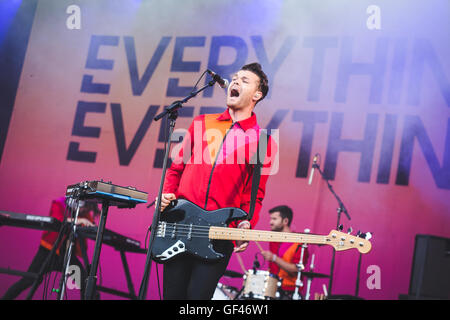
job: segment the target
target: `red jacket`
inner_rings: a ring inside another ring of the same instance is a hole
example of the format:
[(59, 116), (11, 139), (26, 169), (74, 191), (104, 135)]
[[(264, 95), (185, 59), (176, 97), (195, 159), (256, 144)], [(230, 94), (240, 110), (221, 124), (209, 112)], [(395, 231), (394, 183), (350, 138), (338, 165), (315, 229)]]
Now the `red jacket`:
[[(172, 164), (166, 174), (163, 193), (175, 193), (176, 197), (186, 199), (207, 210), (214, 210), (227, 207), (239, 207), (248, 213), (250, 205), (251, 185), (253, 170), (252, 158), (256, 152), (261, 130), (257, 122), (256, 116), (253, 112), (251, 117), (233, 124), (228, 109), (221, 114), (210, 114), (197, 116), (193, 121), (184, 137), (183, 142), (172, 150)], [(253, 217), (250, 223), (252, 227), (256, 226), (265, 193), (266, 183), (276, 157), (275, 143), (271, 137), (267, 145), (267, 152), (262, 171)], [(236, 222), (230, 225), (236, 227)]]

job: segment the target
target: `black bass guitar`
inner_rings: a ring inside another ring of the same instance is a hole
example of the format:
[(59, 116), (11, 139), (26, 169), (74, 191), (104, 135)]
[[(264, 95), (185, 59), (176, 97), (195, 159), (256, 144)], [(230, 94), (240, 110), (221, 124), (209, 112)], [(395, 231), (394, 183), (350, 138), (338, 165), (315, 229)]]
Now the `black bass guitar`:
[(224, 256), (214, 250), (212, 240), (232, 240), (282, 242), (332, 245), (336, 251), (340, 251), (355, 248), (361, 253), (368, 253), (371, 249), (371, 243), (367, 240), (359, 237), (333, 230), (327, 236), (321, 235), (265, 231), (233, 228), (227, 227), (232, 221), (246, 219), (247, 213), (238, 208), (224, 208), (212, 211), (207, 211), (189, 201), (182, 199), (176, 199), (162, 213), (153, 244), (152, 256), (155, 261), (162, 263), (179, 254), (190, 254), (208, 260), (218, 260)]

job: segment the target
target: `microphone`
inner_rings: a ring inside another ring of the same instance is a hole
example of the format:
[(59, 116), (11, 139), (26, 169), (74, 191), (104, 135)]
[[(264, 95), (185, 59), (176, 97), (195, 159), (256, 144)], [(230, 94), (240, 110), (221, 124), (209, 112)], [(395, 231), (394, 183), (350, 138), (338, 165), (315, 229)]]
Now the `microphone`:
[(315, 168), (317, 164), (318, 154), (316, 154), (313, 159), (313, 163), (311, 173), (310, 175), (308, 184), (311, 185), (314, 173)]
[(219, 84), (221, 88), (227, 88), (229, 84), (229, 82), (228, 80), (223, 78), (219, 75), (213, 71), (209, 69), (207, 69), (207, 71), (215, 81)]

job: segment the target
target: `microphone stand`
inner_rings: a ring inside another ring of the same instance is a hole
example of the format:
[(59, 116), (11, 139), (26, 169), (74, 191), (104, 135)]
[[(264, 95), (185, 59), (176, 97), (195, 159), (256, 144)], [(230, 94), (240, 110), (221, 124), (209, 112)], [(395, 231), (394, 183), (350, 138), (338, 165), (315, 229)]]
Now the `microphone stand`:
[[(307, 287), (306, 291), (305, 300), (309, 300), (310, 296), (310, 292), (312, 279), (311, 277), (307, 277)], [(313, 253), (312, 256), (310, 267), (310, 271), (313, 272), (314, 268), (314, 260), (315, 256)]]
[[(339, 206), (337, 209), (337, 223), (336, 228), (340, 230), (340, 225), (341, 213), (343, 212), (350, 221), (352, 219), (351, 218), (345, 206), (339, 197), (335, 192), (332, 186), (329, 182), (329, 179), (325, 177), (325, 176), (320, 167), (317, 163), (313, 163), (312, 167), (318, 170), (322, 178), (327, 184), (328, 188), (332, 194), (333, 194), (337, 201)], [(329, 293), (330, 296), (332, 293), (332, 286), (334, 269), (335, 259), (335, 250), (333, 250), (331, 265), (330, 270), (329, 289), (328, 287)]]
[(181, 109), (185, 103), (202, 91), (209, 87), (213, 86), (217, 81), (213, 78), (208, 84), (197, 90), (192, 91), (188, 96), (181, 100), (174, 102), (158, 115), (154, 117), (154, 122), (159, 120), (167, 115), (170, 121), (169, 126), (169, 133), (167, 139), (167, 147), (165, 151), (161, 178), (159, 190), (151, 227), (151, 231), (143, 277), (140, 288), (139, 295), (139, 299), (142, 300), (146, 299), (147, 292), (150, 275), (152, 260), (151, 254), (153, 244), (160, 218), (161, 199), (167, 167), (171, 143), (171, 139), (178, 115), (178, 109)]
[(297, 265), (297, 271), (298, 269), (297, 278), (295, 284), (295, 289), (294, 293), (292, 297), (292, 300), (300, 300), (302, 299), (299, 293), (300, 289), (300, 287), (303, 287), (303, 283), (301, 280), (301, 274), (302, 270), (304, 270), (303, 258), (304, 256), (304, 251), (307, 246), (306, 244), (302, 244), (301, 249), (301, 254), (300, 259)]

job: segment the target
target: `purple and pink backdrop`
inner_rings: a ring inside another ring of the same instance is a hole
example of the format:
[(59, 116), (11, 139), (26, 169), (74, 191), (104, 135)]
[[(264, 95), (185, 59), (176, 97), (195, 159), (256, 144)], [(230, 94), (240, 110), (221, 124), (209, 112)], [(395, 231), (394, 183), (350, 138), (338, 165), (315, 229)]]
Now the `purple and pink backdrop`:
[[(270, 80), (270, 95), (255, 108), (260, 126), (280, 129), (280, 169), (269, 181), (257, 229), (268, 230), (268, 209), (285, 203), (294, 209), (293, 229), (299, 232), (308, 227), (313, 233), (326, 234), (337, 225), (336, 201), (317, 174), (308, 186), (308, 178), (314, 153), (321, 154), (320, 165), (351, 215), (351, 222), (342, 214), (344, 228), (373, 232), (372, 251), (362, 258), (359, 295), (366, 299), (397, 299), (399, 294), (408, 292), (415, 234), (428, 234), (450, 237), (450, 84), (449, 1), (444, 1), (256, 1), (60, 1), (40, 0), (37, 5), (0, 168), (0, 210), (47, 216), (52, 199), (63, 196), (67, 185), (87, 180), (101, 179), (148, 192), (150, 201), (156, 196), (160, 181), (164, 132), (161, 122), (151, 122), (152, 117), (172, 102), (186, 95), (202, 72), (208, 68), (228, 78), (246, 62), (261, 62)], [(26, 270), (38, 247), (41, 231), (1, 226), (0, 233), (0, 267)], [(141, 205), (131, 210), (109, 209), (107, 228), (143, 242), (152, 219), (153, 209)], [(225, 91), (215, 87), (192, 99), (180, 115), (176, 128), (187, 128), (195, 115), (225, 109)], [(354, 294), (359, 254), (355, 250), (336, 253), (333, 294)], [(127, 287), (118, 252), (104, 244), (100, 260), (102, 285), (124, 291)], [(311, 246), (309, 251), (315, 254), (315, 272), (329, 273), (332, 248)], [(144, 271), (145, 255), (127, 253), (136, 292)], [(250, 269), (258, 249), (252, 242), (247, 251), (241, 254), (245, 269)], [(148, 298), (159, 299), (155, 265), (152, 265)], [(15, 276), (0, 274), (0, 296), (17, 280)], [(233, 255), (228, 269), (243, 272), (237, 256)], [(321, 292), (326, 280), (313, 280), (312, 293)], [(221, 283), (240, 287), (243, 280), (222, 278)], [(380, 282), (374, 287), (371, 277), (374, 267), (379, 270)], [(80, 15), (67, 9), (71, 5), (78, 5)], [(104, 300), (118, 297), (102, 293)], [(68, 292), (71, 298), (78, 299), (78, 293)], [(89, 258), (93, 252), (93, 241), (89, 245)], [(41, 286), (34, 298), (43, 296)]]

